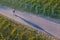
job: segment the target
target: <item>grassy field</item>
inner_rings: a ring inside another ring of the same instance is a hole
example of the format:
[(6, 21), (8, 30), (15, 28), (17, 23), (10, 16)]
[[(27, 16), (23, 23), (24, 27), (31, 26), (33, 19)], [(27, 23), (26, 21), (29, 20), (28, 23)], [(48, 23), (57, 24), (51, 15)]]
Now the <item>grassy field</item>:
[(39, 15), (48, 16), (54, 18), (60, 19), (60, 0), (0, 0), (0, 5), (4, 5), (18, 10), (24, 10), (22, 11), (33, 12), (31, 13)]
[[(1, 15), (0, 16), (0, 40), (51, 40), (55, 39), (53, 36), (53, 38), (49, 36), (48, 35), (43, 33), (39, 31), (29, 27), (25, 25), (19, 24), (21, 23), (16, 23), (14, 20), (14, 22), (11, 20)], [(56, 40), (57, 40), (57, 39), (56, 38)]]

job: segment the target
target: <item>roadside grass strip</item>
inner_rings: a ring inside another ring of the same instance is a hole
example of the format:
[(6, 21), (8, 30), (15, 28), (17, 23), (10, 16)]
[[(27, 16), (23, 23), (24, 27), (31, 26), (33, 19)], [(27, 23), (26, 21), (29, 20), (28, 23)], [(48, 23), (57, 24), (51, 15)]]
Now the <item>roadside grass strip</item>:
[(47, 35), (49, 34), (47, 34), (43, 32), (30, 27), (26, 25), (20, 23), (12, 20), (0, 14), (0, 40), (55, 40), (53, 39), (58, 40), (58, 38), (53, 36), (54, 37)]

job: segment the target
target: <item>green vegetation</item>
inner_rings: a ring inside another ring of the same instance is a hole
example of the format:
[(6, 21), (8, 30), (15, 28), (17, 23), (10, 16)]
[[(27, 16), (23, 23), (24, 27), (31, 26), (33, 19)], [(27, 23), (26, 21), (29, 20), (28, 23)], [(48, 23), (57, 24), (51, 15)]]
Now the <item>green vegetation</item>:
[(34, 14), (47, 16), (55, 18), (60, 19), (60, 0), (0, 0), (0, 4), (3, 5), (8, 6), (15, 9), (22, 10), (29, 12), (32, 12)]
[[(53, 38), (49, 36), (48, 35), (43, 33), (39, 31), (29, 27), (25, 25), (23, 25), (20, 23), (18, 23), (14, 21), (14, 22), (6, 17), (5, 17), (2, 15), (0, 15), (0, 40), (52, 40), (56, 38), (54, 37)], [(56, 39), (56, 40), (57, 40), (58, 39)]]

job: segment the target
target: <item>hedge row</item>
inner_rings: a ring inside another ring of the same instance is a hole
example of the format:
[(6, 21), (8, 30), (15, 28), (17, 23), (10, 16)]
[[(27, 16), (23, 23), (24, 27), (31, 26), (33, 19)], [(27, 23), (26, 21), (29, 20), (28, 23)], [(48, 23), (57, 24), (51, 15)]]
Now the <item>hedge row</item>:
[(8, 6), (19, 10), (23, 10), (26, 11), (31, 12), (38, 15), (51, 16), (49, 17), (59, 18), (60, 20), (60, 0), (0, 0), (0, 4)]

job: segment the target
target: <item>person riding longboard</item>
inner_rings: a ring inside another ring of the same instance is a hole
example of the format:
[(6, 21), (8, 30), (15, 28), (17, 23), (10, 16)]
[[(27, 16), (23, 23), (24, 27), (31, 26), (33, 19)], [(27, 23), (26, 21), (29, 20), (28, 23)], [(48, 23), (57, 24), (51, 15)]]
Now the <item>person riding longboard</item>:
[(13, 15), (15, 15), (15, 9), (13, 9)]
[(17, 16), (15, 13), (15, 9), (13, 9), (13, 15), (16, 16)]
[(15, 13), (15, 9), (13, 9), (13, 13)]

